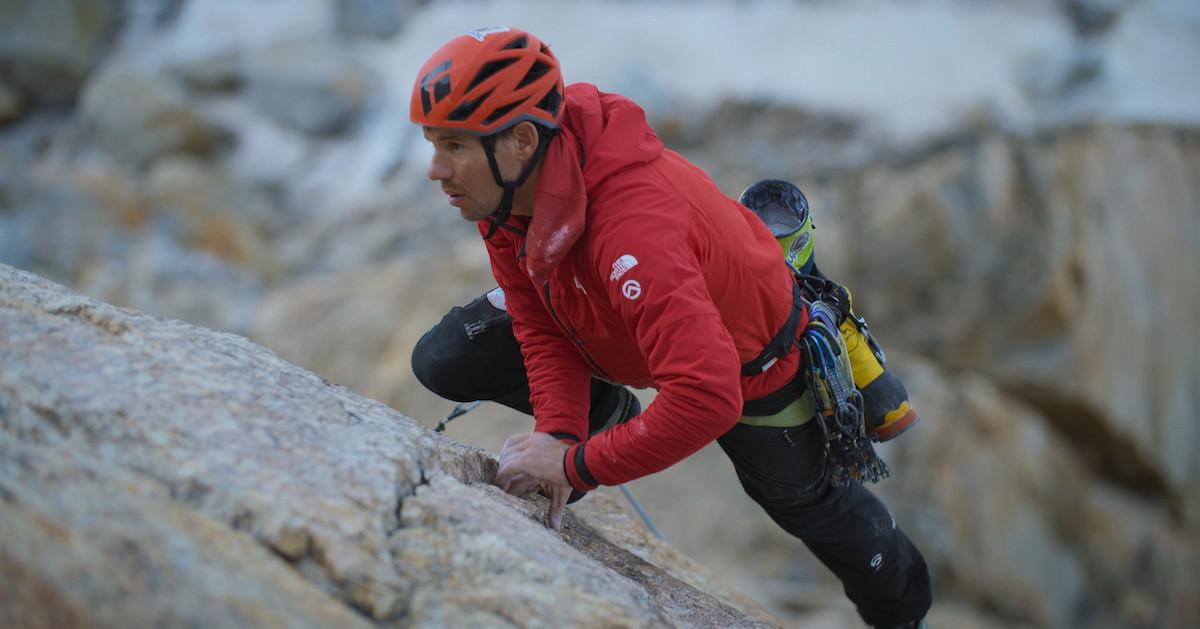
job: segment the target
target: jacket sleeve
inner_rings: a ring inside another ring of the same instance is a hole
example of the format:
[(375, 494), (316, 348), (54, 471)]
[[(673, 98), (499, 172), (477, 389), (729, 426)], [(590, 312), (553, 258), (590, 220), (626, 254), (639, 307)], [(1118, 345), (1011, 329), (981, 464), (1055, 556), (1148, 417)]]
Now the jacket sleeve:
[(607, 299), (619, 314), (643, 356), (660, 393), (642, 414), (569, 449), (563, 465), (574, 488), (588, 490), (599, 484), (615, 485), (665, 469), (718, 438), (739, 420), (742, 407), (740, 364), (735, 345), (708, 291), (699, 260), (689, 241), (687, 218), (689, 213), (684, 200), (664, 193), (649, 200), (638, 198), (639, 208), (617, 227), (619, 233), (597, 234), (595, 262), (607, 289)]
[(486, 242), (494, 277), (504, 291), (508, 311), (513, 320), (513, 330), (522, 352), (531, 392), (530, 398), (535, 418), (535, 431), (548, 433), (561, 438), (570, 437), (572, 441), (581, 441), (587, 437), (587, 418), (590, 402), (590, 368), (551, 318), (531, 281), (517, 261), (517, 242), (505, 234), (499, 233)]

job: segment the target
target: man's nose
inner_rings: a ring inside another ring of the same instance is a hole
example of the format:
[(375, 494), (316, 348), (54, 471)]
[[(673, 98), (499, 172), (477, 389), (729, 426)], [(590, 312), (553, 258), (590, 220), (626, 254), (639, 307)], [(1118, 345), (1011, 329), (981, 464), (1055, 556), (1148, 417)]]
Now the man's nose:
[(427, 172), (427, 176), (430, 180), (439, 181), (449, 179), (452, 173), (451, 169), (445, 162), (435, 155), (431, 160)]

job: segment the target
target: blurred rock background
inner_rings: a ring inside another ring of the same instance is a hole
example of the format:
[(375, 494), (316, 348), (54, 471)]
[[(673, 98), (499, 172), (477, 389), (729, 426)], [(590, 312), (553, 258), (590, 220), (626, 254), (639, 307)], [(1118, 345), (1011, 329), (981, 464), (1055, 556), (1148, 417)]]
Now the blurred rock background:
[[(1200, 494), (1190, 481), (1199, 473), (1200, 345), (1194, 330), (1200, 311), (1200, 10), (1189, 0), (928, 0), (897, 2), (425, 2), (397, 0), (57, 0), (0, 2), (0, 262), (31, 271), (105, 301), (250, 337), (300, 365), (432, 425), (453, 406), (423, 391), (408, 367), (412, 345), (446, 311), (492, 285), (478, 237), (423, 178), (427, 149), (407, 120), (408, 90), (417, 66), (443, 41), (476, 25), (509, 24), (537, 31), (560, 55), (569, 81), (589, 80), (640, 101), (667, 144), (706, 168), (731, 197), (760, 177), (784, 177), (799, 183), (813, 204), (821, 266), (851, 287), (923, 415), (918, 428), (882, 450), (894, 474), (877, 488), (932, 563), (937, 601), (929, 619), (933, 627), (1188, 627), (1200, 616)], [(666, 472), (631, 484), (670, 541), (795, 626), (854, 626), (858, 620), (825, 570), (742, 495), (728, 463), (711, 447)], [(497, 451), (506, 435), (530, 428), (529, 420), (492, 404), (450, 424), (450, 437)]]

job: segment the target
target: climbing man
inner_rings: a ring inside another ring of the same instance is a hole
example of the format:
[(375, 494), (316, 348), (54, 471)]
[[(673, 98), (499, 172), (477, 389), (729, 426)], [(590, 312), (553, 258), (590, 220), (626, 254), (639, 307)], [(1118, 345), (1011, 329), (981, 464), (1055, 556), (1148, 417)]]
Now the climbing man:
[[(861, 484), (881, 472), (864, 429), (863, 398), (848, 376), (850, 351), (838, 329), (854, 318), (848, 297), (817, 281), (804, 281), (781, 259), (779, 243), (762, 218), (722, 193), (704, 172), (664, 146), (635, 102), (584, 83), (564, 87), (560, 65), (545, 43), (526, 31), (500, 27), (473, 31), (446, 42), (420, 69), (413, 88), (410, 115), (434, 149), (428, 172), (463, 218), (477, 223), (499, 288), (446, 316), (414, 348), (413, 371), (426, 387), (451, 400), (494, 400), (534, 417), (534, 432), (511, 436), (502, 447), (496, 484), (518, 497), (539, 489), (550, 498), (549, 525), (560, 529), (565, 504), (600, 485), (614, 486), (668, 468), (715, 440), (729, 457), (746, 492), (786, 531), (802, 540), (838, 577), (866, 623), (878, 627), (917, 627), (932, 602), (925, 560), (879, 500)], [(917, 419), (905, 405), (870, 427), (890, 437)], [(658, 390), (644, 412), (626, 386)], [(822, 377), (840, 386), (812, 391)]]

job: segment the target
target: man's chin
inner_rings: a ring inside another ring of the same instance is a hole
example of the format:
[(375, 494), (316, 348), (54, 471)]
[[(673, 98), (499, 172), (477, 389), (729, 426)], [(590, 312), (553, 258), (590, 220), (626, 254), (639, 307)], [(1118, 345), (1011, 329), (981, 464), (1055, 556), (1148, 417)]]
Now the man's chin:
[(464, 220), (472, 222), (476, 222), (483, 219), (487, 216), (478, 216), (477, 213), (468, 209), (460, 209), (460, 215)]

